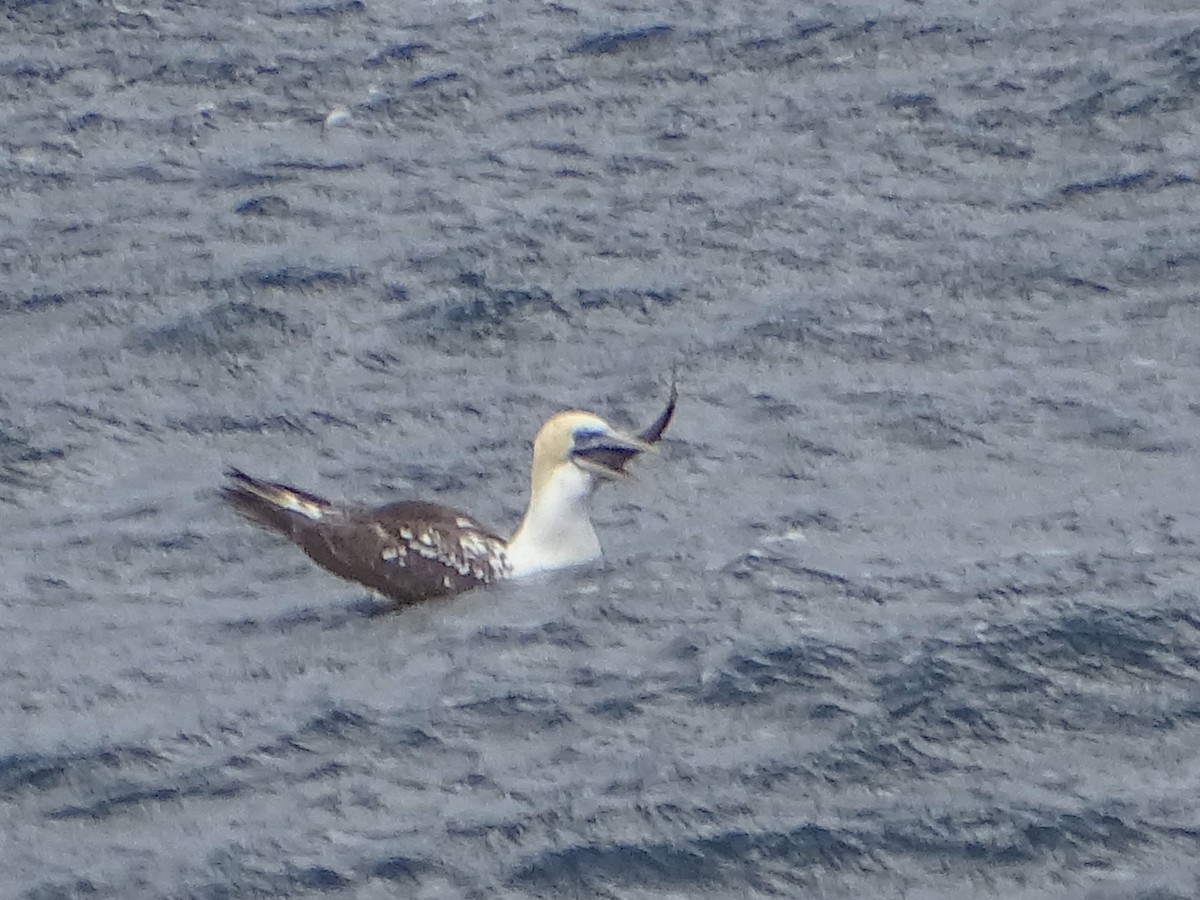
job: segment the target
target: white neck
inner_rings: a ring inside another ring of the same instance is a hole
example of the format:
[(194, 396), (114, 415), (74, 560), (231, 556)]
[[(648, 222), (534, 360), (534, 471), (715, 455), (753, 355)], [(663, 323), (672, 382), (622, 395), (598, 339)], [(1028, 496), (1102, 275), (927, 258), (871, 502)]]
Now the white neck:
[(569, 462), (556, 467), (543, 483), (534, 485), (527, 510), (519, 527), (507, 546), (506, 552), (514, 577), (581, 564), (601, 557), (600, 545), (589, 517), (587, 502), (593, 488), (593, 476)]

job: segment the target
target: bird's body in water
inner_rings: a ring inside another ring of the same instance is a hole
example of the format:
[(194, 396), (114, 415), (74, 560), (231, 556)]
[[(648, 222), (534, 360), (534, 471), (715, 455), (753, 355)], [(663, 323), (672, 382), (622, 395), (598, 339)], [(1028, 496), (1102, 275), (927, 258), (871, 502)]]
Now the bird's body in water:
[(578, 411), (559, 413), (545, 422), (535, 438), (529, 502), (523, 519), (509, 541), (462, 511), (424, 501), (403, 501), (375, 508), (340, 505), (288, 485), (259, 479), (232, 468), (222, 494), (245, 517), (290, 539), (328, 571), (366, 586), (400, 605), (458, 593), (494, 581), (590, 562), (601, 555), (600, 544), (589, 517), (588, 502), (599, 481), (622, 477), (624, 465), (658, 441), (674, 413), (676, 395), (673, 387), (669, 404), (653, 425), (637, 436), (622, 433), (593, 413)]

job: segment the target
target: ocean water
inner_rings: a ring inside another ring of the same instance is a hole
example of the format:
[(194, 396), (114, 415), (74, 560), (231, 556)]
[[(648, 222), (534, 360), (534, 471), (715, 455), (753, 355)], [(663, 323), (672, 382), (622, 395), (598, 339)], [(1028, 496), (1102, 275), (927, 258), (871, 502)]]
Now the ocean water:
[[(0, 898), (60, 898), (1051, 898), (1172, 900), (1200, 895), (1200, 473), (1200, 404), (1200, 8), (1173, 2), (722, 4), (283, 2), (268, 4), (6, 3), (0, 26)], [(659, 412), (674, 372), (682, 399), (660, 451), (594, 499), (604, 563), (392, 613), (223, 508), (216, 493), (226, 464), (352, 501), (438, 498), (510, 529), (524, 508), (530, 437), (548, 414), (577, 405), (638, 428)]]

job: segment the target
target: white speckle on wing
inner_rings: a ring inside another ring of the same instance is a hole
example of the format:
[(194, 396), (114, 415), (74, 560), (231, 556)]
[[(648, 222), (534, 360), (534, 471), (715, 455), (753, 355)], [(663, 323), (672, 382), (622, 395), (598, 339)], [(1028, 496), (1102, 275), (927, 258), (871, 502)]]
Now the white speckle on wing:
[(378, 542), (374, 551), (383, 562), (397, 570), (413, 568), (414, 556), (443, 567), (441, 572), (435, 575), (445, 590), (452, 591), (462, 586), (458, 579), (471, 579), (480, 584), (487, 584), (511, 574), (511, 566), (507, 558), (505, 542), (479, 530), (475, 521), (464, 515), (455, 515), (442, 527), (417, 521), (402, 525), (397, 522), (369, 521), (368, 526)]

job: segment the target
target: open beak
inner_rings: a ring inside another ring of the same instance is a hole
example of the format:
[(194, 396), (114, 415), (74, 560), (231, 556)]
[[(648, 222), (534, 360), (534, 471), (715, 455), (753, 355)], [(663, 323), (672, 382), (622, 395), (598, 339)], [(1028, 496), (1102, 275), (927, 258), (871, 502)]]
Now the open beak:
[(673, 417), (677, 400), (677, 388), (673, 382), (667, 406), (654, 422), (636, 437), (614, 431), (591, 438), (571, 452), (575, 463), (586, 470), (604, 477), (615, 478), (627, 475), (623, 468), (630, 460), (653, 447), (661, 438)]
[(602, 477), (615, 478), (626, 474), (622, 468), (631, 459), (650, 449), (652, 445), (636, 437), (615, 431), (590, 437), (575, 446), (571, 452), (572, 459), (579, 467)]

